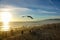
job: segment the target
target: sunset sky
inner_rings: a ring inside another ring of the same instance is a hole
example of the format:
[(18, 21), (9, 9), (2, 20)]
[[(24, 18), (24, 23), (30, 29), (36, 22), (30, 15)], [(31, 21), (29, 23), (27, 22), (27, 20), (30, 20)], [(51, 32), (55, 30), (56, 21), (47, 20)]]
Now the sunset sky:
[[(4, 12), (9, 11), (12, 15), (12, 20), (10, 21), (37, 21), (47, 19), (51, 19), (60, 18), (60, 0), (0, 0), (0, 15), (2, 11)], [(22, 16), (31, 16), (35, 19), (31, 19), (27, 17), (23, 18)], [(0, 20), (1, 22), (1, 17)]]

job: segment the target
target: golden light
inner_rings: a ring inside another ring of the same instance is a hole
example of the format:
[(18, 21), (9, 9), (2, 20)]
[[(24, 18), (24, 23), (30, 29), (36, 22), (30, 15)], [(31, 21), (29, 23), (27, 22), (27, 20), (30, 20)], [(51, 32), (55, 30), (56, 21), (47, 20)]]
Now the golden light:
[(10, 12), (2, 12), (1, 16), (3, 23), (8, 23), (10, 21), (11, 17), (11, 16)]
[(10, 30), (9, 23), (12, 17), (11, 13), (6, 9), (6, 10), (1, 12), (1, 17), (3, 24), (1, 31), (9, 31)]
[(1, 31), (10, 31), (10, 29), (9, 25), (5, 24), (4, 26), (3, 24)]

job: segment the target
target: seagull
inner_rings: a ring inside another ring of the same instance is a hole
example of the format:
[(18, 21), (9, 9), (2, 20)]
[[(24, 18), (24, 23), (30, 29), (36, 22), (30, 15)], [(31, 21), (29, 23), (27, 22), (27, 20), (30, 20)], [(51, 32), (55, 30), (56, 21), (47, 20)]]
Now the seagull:
[(35, 19), (31, 16), (21, 16), (24, 17), (29, 17), (27, 18)]

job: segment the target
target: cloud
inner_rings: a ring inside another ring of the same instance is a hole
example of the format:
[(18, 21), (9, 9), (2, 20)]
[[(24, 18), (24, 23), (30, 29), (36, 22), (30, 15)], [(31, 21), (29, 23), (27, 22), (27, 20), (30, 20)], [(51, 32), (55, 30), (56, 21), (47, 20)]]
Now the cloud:
[(1, 5), (0, 8), (0, 10), (5, 8), (10, 9), (11, 9), (12, 12), (16, 14), (25, 15), (35, 15), (38, 14), (36, 15), (43, 14), (54, 14), (58, 13), (54, 11), (50, 11), (39, 9), (34, 10), (29, 8), (18, 7), (10, 5)]
[(3, 5), (7, 4), (5, 5), (11, 5), (19, 7), (27, 8), (34, 9), (38, 9), (51, 10), (55, 10), (55, 9), (51, 4), (50, 6), (49, 0), (2, 0), (1, 4), (5, 4)]
[(27, 8), (17, 7), (10, 5), (1, 5), (0, 8), (0, 10), (5, 9), (10, 9), (15, 10), (18, 11), (16, 10), (21, 11), (26, 11), (30, 9)]
[(41, 11), (41, 13), (45, 13), (48, 14), (46, 13), (51, 14), (55, 14), (57, 12), (46, 11)]
[[(24, 8), (33, 9), (33, 10), (38, 9), (49, 11), (52, 11), (59, 12), (60, 10), (58, 10), (55, 8), (59, 6), (60, 5), (56, 3), (60, 3), (58, 0), (57, 2), (53, 0), (54, 3), (53, 3), (49, 0), (2, 0), (0, 4), (0, 8), (2, 3), (2, 5), (11, 5), (16, 7), (20, 7)], [(57, 6), (56, 7), (56, 5), (57, 5)]]

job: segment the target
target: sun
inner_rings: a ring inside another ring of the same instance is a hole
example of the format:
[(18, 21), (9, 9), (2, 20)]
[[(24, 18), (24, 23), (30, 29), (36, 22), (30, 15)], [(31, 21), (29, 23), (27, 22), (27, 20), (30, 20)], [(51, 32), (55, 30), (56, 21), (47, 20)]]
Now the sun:
[(3, 25), (1, 30), (3, 31), (7, 31), (11, 28), (8, 26), (10, 21), (12, 17), (11, 13), (6, 9), (6, 10), (1, 12), (1, 20), (2, 18)]
[(10, 12), (2, 12), (1, 14), (1, 18), (3, 23), (8, 23), (10, 21), (11, 17), (11, 16)]

